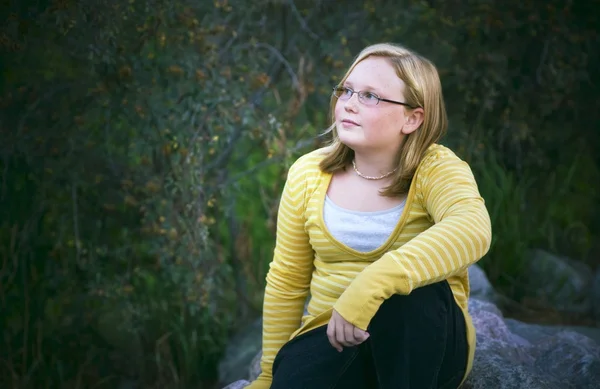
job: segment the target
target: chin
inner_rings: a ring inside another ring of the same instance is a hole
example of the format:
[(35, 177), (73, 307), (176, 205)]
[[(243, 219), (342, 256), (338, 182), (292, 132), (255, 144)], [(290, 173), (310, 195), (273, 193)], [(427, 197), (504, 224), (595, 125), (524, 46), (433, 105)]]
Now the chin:
[(364, 149), (368, 149), (372, 148), (373, 144), (369, 140), (365, 139), (365, 135), (363, 127), (358, 127), (346, 128), (338, 124), (336, 127), (338, 137), (341, 143), (354, 150)]
[(349, 137), (339, 136), (340, 142), (354, 151), (364, 149), (364, 145), (363, 142), (357, 141), (358, 140), (349, 139)]
[(352, 134), (351, 131), (341, 128), (343, 129), (338, 129), (337, 134), (340, 141), (342, 143), (347, 146), (352, 148), (354, 146), (360, 143), (355, 134)]

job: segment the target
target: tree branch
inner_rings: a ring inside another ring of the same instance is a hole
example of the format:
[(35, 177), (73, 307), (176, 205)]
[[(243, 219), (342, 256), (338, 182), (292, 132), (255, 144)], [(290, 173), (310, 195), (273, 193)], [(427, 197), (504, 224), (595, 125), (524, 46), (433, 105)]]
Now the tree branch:
[(320, 37), (309, 28), (305, 20), (303, 19), (295, 5), (294, 0), (288, 0), (289, 5), (292, 10), (292, 12), (298, 21), (302, 29), (307, 32), (310, 37), (316, 40), (320, 40)]

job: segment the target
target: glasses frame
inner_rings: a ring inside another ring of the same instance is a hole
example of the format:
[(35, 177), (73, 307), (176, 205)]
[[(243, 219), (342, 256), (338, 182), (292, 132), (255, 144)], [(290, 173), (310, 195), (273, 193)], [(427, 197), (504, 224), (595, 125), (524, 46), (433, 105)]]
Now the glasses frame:
[(348, 87), (340, 86), (339, 85), (333, 87), (332, 95), (340, 100), (340, 96), (335, 95), (338, 89), (344, 89), (350, 91), (351, 93), (350, 97), (346, 100), (342, 99), (342, 101), (346, 101), (350, 100), (355, 93), (357, 94), (359, 100), (363, 105), (368, 106), (370, 105), (364, 103), (362, 99), (365, 97), (363, 93), (369, 93), (375, 97), (378, 101), (372, 106), (378, 105), (380, 101), (401, 105), (414, 109), (417, 108), (403, 102), (387, 99), (379, 97), (378, 95), (372, 92), (356, 91)]

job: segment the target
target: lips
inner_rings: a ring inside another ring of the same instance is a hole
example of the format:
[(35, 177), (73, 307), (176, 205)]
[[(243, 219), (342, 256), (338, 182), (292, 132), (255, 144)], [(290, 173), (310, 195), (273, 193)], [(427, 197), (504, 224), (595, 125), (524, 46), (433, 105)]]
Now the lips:
[(343, 124), (359, 126), (359, 124), (349, 119), (344, 119), (341, 121)]

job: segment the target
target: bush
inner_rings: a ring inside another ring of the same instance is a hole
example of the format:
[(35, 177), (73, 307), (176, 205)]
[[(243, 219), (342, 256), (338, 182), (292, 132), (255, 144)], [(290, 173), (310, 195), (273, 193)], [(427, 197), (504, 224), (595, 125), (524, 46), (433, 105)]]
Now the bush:
[[(272, 199), (280, 188), (282, 168), (260, 171), (257, 181), (243, 178), (258, 160), (286, 161), (293, 151), (287, 147), (282, 123), (267, 111), (266, 90), (275, 82), (282, 59), (265, 56), (274, 47), (254, 41), (266, 33), (257, 17), (265, 5), (244, 2), (235, 9), (224, 1), (213, 4), (179, 1), (122, 2), (113, 5), (90, 1), (62, 9), (42, 10), (33, 19), (40, 25), (30, 36), (45, 33), (56, 17), (56, 30), (28, 50), (17, 53), (11, 63), (29, 63), (5, 79), (3, 140), (3, 203), (0, 236), (8, 272), (2, 273), (3, 314), (0, 321), (8, 357), (0, 368), (3, 387), (114, 387), (119, 377), (127, 376), (151, 387), (184, 387), (216, 380), (216, 366), (235, 320), (246, 320), (259, 305), (256, 296), (263, 282), (255, 282), (252, 290), (238, 282), (256, 271), (252, 263), (241, 269), (237, 246), (253, 220), (238, 215), (265, 220), (264, 226), (251, 226), (257, 236), (267, 234)], [(264, 190), (262, 197), (257, 193), (236, 205), (241, 192)]]

